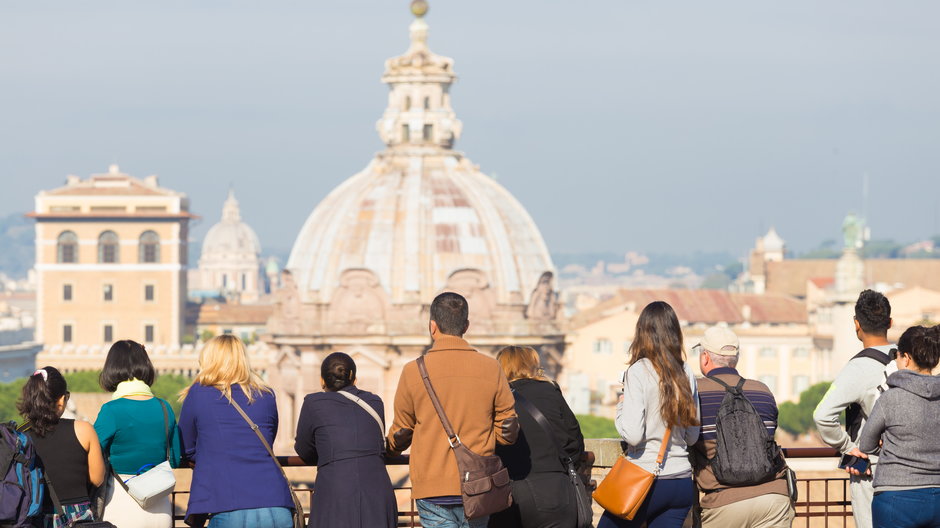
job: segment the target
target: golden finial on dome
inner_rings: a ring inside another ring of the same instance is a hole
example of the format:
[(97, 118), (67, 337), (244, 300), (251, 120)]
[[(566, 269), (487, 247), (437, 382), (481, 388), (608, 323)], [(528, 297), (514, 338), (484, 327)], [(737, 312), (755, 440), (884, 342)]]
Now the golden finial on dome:
[(423, 17), (427, 12), (429, 8), (428, 2), (425, 0), (413, 0), (410, 5), (410, 9), (413, 15), (419, 18)]

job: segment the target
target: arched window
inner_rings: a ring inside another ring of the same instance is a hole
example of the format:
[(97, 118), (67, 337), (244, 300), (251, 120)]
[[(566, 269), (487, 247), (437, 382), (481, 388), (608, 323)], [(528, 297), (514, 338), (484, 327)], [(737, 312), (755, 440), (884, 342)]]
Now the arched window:
[(105, 231), (99, 236), (98, 245), (98, 263), (117, 263), (119, 260), (119, 237), (114, 231)]
[(64, 231), (58, 236), (57, 243), (57, 263), (76, 263), (78, 260), (78, 239), (75, 233), (71, 231)]
[(157, 263), (160, 259), (160, 239), (158, 234), (153, 231), (148, 230), (141, 234), (139, 241), (139, 261), (142, 263)]

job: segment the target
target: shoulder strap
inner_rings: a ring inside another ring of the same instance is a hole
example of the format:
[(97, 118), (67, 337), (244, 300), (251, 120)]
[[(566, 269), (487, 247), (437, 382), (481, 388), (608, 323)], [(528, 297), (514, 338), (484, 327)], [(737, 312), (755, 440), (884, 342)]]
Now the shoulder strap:
[(267, 451), (273, 461), (280, 471), (287, 484), (290, 490), (290, 482), (282, 466), (278, 460), (267, 440), (260, 431), (258, 426), (253, 422), (233, 398), (230, 402), (235, 409), (248, 424), (255, 433)]
[(455, 447), (461, 443), (459, 438), (454, 431), (448, 419), (440, 401), (430, 381), (428, 371), (425, 362), (424, 356), (420, 356), (416, 362), (425, 386), (431, 401), (439, 417), (452, 448)]
[(853, 360), (859, 358), (866, 358), (873, 359), (879, 362), (883, 365), (887, 365), (890, 360), (889, 355), (879, 350), (872, 348), (866, 348), (861, 351), (851, 358)]
[(171, 441), (170, 436), (170, 429), (168, 419), (168, 412), (165, 404), (162, 399), (157, 398), (159, 404), (160, 404), (163, 415), (165, 429), (165, 433), (164, 437), (166, 442), (166, 460), (169, 461), (171, 457), (170, 450)]
[(512, 391), (517, 403), (530, 414), (545, 433), (551, 438), (559, 456), (566, 464), (570, 462), (570, 458), (565, 452), (553, 431), (553, 429), (544, 414), (531, 402), (516, 390)]
[(670, 441), (671, 437), (671, 427), (667, 427), (663, 437), (661, 447), (657, 457), (655, 470), (654, 475), (658, 476), (662, 469), (664, 465), (665, 457)]
[[(55, 514), (60, 516), (64, 515), (64, 510), (59, 500), (50, 477), (47, 469), (44, 467), (42, 479), (46, 486), (49, 492), (50, 498), (53, 504)], [(33, 443), (33, 448), (36, 455), (41, 459), (39, 452), (38, 444), (36, 444), (29, 422), (25, 422), (16, 430), (26, 435)]]
[(336, 392), (357, 404), (369, 414), (379, 426), (380, 434), (384, 439), (385, 433), (385, 429), (383, 421), (375, 410), (370, 405), (360, 398), (348, 392), (342, 390), (336, 391)]

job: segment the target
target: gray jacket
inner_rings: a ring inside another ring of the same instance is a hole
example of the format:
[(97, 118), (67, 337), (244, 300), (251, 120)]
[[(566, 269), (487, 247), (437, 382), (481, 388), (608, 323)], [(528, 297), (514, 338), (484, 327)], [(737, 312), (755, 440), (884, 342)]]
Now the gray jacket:
[[(637, 465), (652, 473), (656, 467), (656, 460), (665, 434), (666, 426), (661, 417), (660, 380), (650, 361), (644, 358), (629, 367), (624, 378), (624, 399), (618, 404), (615, 425), (623, 440), (628, 444), (627, 457)], [(662, 478), (677, 478), (690, 477), (692, 473), (688, 455), (688, 448), (698, 440), (700, 426), (676, 427), (672, 432), (661, 474)], [(696, 406), (696, 416), (700, 419), (699, 403), (696, 380), (688, 364), (684, 364), (683, 369), (692, 389), (692, 398)]]
[[(840, 422), (840, 414), (852, 403), (859, 403), (862, 409), (863, 421), (869, 416), (877, 396), (876, 387), (884, 381), (884, 365), (874, 359), (862, 357), (850, 360), (837, 376), (824, 396), (815, 409), (813, 417), (822, 440), (843, 454), (858, 446), (851, 439)], [(873, 347), (886, 353), (893, 345)]]
[(940, 486), (940, 425), (940, 377), (919, 374), (908, 370), (901, 370), (889, 376), (888, 381), (889, 389), (877, 400), (866, 424), (859, 435), (859, 449), (866, 453), (877, 453), (881, 441), (879, 464), (875, 470), (873, 484), (876, 491), (911, 489)]

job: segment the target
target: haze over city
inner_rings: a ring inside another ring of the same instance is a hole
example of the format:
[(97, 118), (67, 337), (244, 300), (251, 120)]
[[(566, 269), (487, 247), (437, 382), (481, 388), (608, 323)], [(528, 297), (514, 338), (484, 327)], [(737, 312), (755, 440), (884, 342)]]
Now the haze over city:
[[(454, 60), (459, 80), (452, 90), (453, 104), (465, 130), (456, 147), (512, 192), (532, 214), (552, 252), (722, 250), (741, 255), (772, 225), (797, 252), (839, 235), (839, 225), (847, 211), (866, 212), (873, 237), (911, 241), (937, 234), (940, 155), (935, 139), (940, 131), (940, 39), (932, 22), (940, 13), (936, 3), (794, 2), (771, 5), (742, 2), (648, 4), (607, 1), (590, 3), (485, 0), (472, 3), (434, 2), (428, 17), (431, 47)], [(0, 94), (7, 103), (0, 131), (4, 192), (0, 198), (0, 215), (28, 212), (37, 191), (62, 185), (67, 173), (86, 177), (114, 163), (133, 175), (158, 174), (167, 186), (186, 192), (202, 221), (192, 233), (197, 241), (219, 215), (226, 190), (232, 185), (266, 248), (289, 248), (311, 209), (334, 187), (363, 168), (382, 146), (374, 129), (385, 105), (387, 88), (379, 82), (385, 58), (408, 47), (405, 4), (357, 1), (335, 3), (275, 2), (97, 2), (93, 5), (36, 1), (0, 5)], [(863, 203), (862, 182), (869, 175), (869, 207)]]

